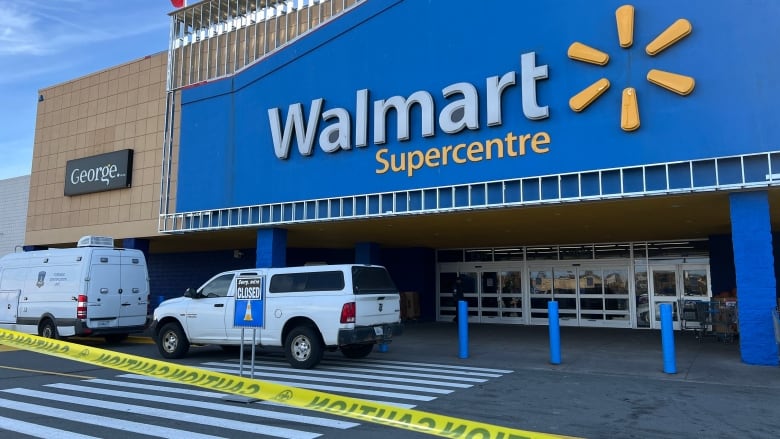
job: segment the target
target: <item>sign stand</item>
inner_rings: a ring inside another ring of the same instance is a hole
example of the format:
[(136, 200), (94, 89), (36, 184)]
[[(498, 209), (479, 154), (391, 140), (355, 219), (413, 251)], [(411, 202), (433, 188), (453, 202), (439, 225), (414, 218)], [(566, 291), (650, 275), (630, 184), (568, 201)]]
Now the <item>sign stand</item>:
[[(241, 327), (241, 337), (239, 361), (239, 376), (244, 377), (244, 364), (245, 330), (248, 327), (252, 328), (252, 336), (250, 370), (249, 378), (254, 379), (255, 358), (257, 341), (257, 329), (264, 326), (264, 277), (259, 275), (251, 277), (237, 277), (236, 282), (234, 321), (234, 327)], [(257, 401), (259, 399), (230, 394), (221, 398), (227, 401), (249, 403)]]

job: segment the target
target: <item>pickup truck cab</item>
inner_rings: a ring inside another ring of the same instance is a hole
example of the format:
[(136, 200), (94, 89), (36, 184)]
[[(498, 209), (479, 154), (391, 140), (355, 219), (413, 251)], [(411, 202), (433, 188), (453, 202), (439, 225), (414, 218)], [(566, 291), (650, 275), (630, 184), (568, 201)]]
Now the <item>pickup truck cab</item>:
[[(376, 343), (389, 343), (393, 336), (401, 334), (403, 329), (400, 316), (400, 295), (385, 268), (380, 266), (348, 264), (235, 270), (217, 274), (196, 290), (188, 289), (184, 296), (163, 301), (154, 311), (152, 332), (160, 354), (166, 358), (180, 358), (186, 355), (191, 344), (216, 344), (226, 348), (242, 345), (242, 329), (250, 328), (257, 329), (259, 346), (283, 347), (287, 361), (295, 368), (313, 368), (319, 363), (325, 350), (339, 350), (347, 358), (362, 358), (370, 354)], [(250, 334), (248, 344), (252, 343)]]

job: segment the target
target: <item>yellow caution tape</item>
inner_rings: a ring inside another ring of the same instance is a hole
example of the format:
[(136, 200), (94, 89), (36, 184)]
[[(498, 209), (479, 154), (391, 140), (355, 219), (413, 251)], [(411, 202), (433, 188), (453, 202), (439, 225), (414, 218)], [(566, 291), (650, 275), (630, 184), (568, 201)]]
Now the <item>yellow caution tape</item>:
[(146, 358), (63, 341), (25, 334), (0, 328), (0, 343), (36, 352), (123, 371), (253, 398), (278, 402), (292, 406), (443, 437), (477, 439), (509, 439), (568, 438), (572, 437), (509, 428), (414, 410), (400, 408), (391, 405), (293, 387)]

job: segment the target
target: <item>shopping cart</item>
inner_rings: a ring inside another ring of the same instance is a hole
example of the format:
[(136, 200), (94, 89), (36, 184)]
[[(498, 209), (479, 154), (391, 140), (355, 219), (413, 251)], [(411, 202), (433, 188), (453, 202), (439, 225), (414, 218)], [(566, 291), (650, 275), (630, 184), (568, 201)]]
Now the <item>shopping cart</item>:
[(712, 332), (716, 337), (726, 343), (734, 342), (738, 335), (738, 321), (737, 304), (735, 300), (720, 299), (710, 302), (712, 305)]
[(712, 324), (713, 306), (711, 302), (698, 300), (682, 300), (680, 305), (681, 313), (681, 329), (694, 331), (696, 338), (701, 342), (705, 336), (707, 336)]

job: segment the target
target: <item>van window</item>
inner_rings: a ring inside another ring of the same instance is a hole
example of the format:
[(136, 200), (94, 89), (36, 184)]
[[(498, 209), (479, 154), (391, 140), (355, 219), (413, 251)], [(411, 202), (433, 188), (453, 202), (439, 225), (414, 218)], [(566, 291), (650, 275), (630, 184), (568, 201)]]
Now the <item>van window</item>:
[(306, 272), (277, 274), (271, 277), (269, 285), (269, 292), (274, 293), (301, 292), (320, 291), (340, 291), (344, 289), (345, 285), (344, 277), (342, 271), (320, 271), (316, 272)]
[(387, 271), (381, 267), (373, 267), (353, 266), (352, 271), (354, 294), (397, 293), (397, 289)]
[(0, 283), (0, 289), (7, 290), (19, 290), (24, 289), (25, 276), (27, 272), (27, 268), (9, 268), (4, 270), (2, 280)]
[(217, 277), (202, 287), (200, 292), (203, 296), (208, 297), (223, 297), (227, 296), (231, 283), (233, 279), (234, 275), (232, 273)]

